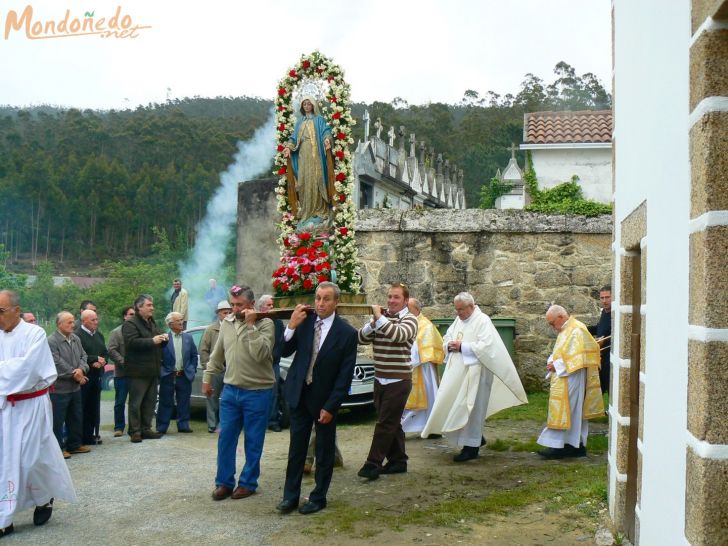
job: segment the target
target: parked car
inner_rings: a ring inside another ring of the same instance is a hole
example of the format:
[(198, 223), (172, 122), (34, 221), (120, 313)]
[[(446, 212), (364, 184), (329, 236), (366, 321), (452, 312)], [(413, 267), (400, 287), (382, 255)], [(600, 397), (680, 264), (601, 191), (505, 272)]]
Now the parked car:
[[(374, 370), (374, 362), (370, 359), (358, 355), (353, 375), (352, 384), (347, 397), (341, 406), (344, 408), (353, 408), (373, 406)], [(206, 399), (201, 391), (203, 370), (198, 363), (198, 370), (194, 380), (192, 391), (191, 407), (206, 407)], [(187, 333), (191, 334), (198, 348), (206, 326), (199, 326), (188, 329)], [(280, 360), (281, 377), (284, 382), (293, 360), (293, 355)]]

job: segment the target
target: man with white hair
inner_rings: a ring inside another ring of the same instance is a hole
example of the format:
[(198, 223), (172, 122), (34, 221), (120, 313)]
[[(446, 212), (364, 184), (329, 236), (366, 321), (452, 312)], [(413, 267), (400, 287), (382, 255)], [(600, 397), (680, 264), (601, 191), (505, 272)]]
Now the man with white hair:
[[(232, 308), (229, 302), (225, 298), (217, 303), (217, 319), (206, 328), (201, 339), (199, 347), (200, 363), (203, 370), (206, 370), (210, 356), (219, 336), (220, 329), (222, 321), (232, 312)], [(208, 432), (211, 433), (219, 432), (219, 401), (223, 386), (223, 374), (216, 374), (211, 377), (212, 394), (206, 397), (206, 415)]]
[[(81, 386), (87, 382), (86, 374), (88, 370), (87, 357), (80, 340), (74, 333), (74, 317), (72, 313), (63, 310), (56, 317), (57, 330), (48, 337), (48, 344), (52, 354), (58, 376), (54, 386), (54, 392), (50, 393), (53, 410), (53, 431), (63, 452), (64, 458), (70, 458), (72, 454), (89, 453), (90, 449), (82, 444), (82, 428), (83, 420)], [(63, 430), (65, 425), (67, 434), (64, 441)]]
[(584, 324), (570, 316), (562, 306), (552, 305), (546, 313), (546, 321), (557, 334), (554, 349), (547, 362), (548, 377), (550, 378), (550, 389), (547, 424), (536, 442), (546, 447), (538, 453), (548, 459), (585, 456), (588, 431), (588, 419), (604, 416), (604, 408), (599, 379), (600, 348)]
[(443, 339), (436, 327), (421, 311), (421, 305), (416, 298), (410, 297), (408, 301), (408, 310), (418, 319), (418, 331), (416, 341), (412, 346), (412, 388), (401, 421), (402, 427), (405, 433), (420, 433), (424, 427), (431, 413), (437, 393), (439, 378), (436, 366), (441, 365), (444, 360)]
[(454, 297), (454, 305), (457, 317), (444, 336), (446, 355), (446, 368), (431, 415), (421, 435), (424, 439), (431, 434), (445, 433), (450, 443), (463, 449), (453, 458), (456, 463), (478, 458), (480, 447), (486, 443), (482, 433), (484, 419), (501, 410), (514, 406), (528, 403), (524, 389), (511, 358), (491, 319), (477, 307), (471, 294), (463, 292)]
[(44, 330), (20, 319), (20, 302), (16, 293), (8, 290), (0, 290), (0, 485), (0, 538), (14, 532), (13, 517), (17, 511), (35, 507), (33, 521), (35, 525), (43, 525), (51, 518), (54, 497), (75, 503), (76, 496), (69, 472), (52, 429), (52, 410), (48, 388), (56, 381), (57, 373)]
[(190, 402), (192, 387), (198, 364), (198, 353), (193, 339), (190, 334), (183, 331), (183, 315), (178, 312), (171, 312), (166, 316), (165, 321), (170, 330), (168, 336), (171, 343), (167, 343), (162, 352), (162, 362), (159, 386), (159, 400), (156, 424), (158, 433), (166, 434), (175, 406), (177, 415), (177, 429), (179, 433), (192, 433), (190, 426), (190, 415), (191, 411)]
[(81, 312), (81, 326), (74, 332), (79, 338), (86, 354), (89, 370), (87, 375), (88, 381), (82, 385), (81, 390), (83, 410), (83, 426), (82, 431), (83, 443), (87, 445), (103, 443), (100, 437), (100, 419), (101, 383), (108, 353), (104, 337), (98, 329), (98, 317), (96, 311), (91, 309), (86, 309)]

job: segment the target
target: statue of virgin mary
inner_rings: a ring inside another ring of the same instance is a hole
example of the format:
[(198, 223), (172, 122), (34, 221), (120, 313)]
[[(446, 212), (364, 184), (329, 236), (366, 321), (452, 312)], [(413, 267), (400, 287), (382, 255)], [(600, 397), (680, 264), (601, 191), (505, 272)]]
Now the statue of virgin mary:
[(327, 226), (330, 222), (329, 181), (326, 154), (333, 142), (331, 129), (319, 112), (316, 100), (308, 96), (303, 98), (300, 109), (301, 116), (297, 121), (292, 136), (283, 152), (287, 159), (290, 155), (296, 182), (296, 189), (298, 196), (298, 224), (297, 231), (314, 231)]

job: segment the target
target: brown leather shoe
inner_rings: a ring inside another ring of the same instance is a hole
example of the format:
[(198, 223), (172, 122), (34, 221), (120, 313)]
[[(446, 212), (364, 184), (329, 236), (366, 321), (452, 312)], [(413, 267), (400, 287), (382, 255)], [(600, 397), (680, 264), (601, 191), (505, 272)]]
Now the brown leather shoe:
[(249, 489), (241, 486), (236, 487), (231, 496), (232, 499), (241, 499), (249, 497), (255, 493), (255, 491)]
[(63, 454), (64, 459), (68, 459), (71, 458), (71, 454), (67, 451), (66, 452), (64, 449)]
[(130, 441), (133, 443), (137, 443), (142, 442), (142, 437), (141, 433), (137, 432), (136, 432), (132, 434), (131, 433)]
[(92, 450), (90, 448), (84, 445), (82, 445), (77, 448), (73, 450), (70, 451), (71, 454), (79, 454), (88, 453)]
[(212, 494), (212, 499), (216, 501), (224, 500), (230, 496), (232, 492), (230, 488), (221, 485), (214, 490)]
[(305, 463), (303, 469), (303, 473), (306, 475), (308, 475), (312, 473), (312, 465), (307, 463)]

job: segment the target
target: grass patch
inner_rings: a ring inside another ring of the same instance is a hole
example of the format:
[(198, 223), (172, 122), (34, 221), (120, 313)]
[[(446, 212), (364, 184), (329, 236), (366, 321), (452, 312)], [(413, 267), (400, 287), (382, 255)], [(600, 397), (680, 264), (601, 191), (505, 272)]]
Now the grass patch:
[(548, 403), (548, 393), (540, 392), (528, 394), (529, 403), (527, 404), (506, 409), (488, 417), (488, 420), (494, 421), (499, 420), (528, 421), (537, 421), (546, 422)]
[[(515, 452), (536, 452), (544, 447), (536, 443), (537, 437), (533, 436), (528, 440), (524, 441), (515, 439), (497, 439), (486, 444), (486, 448), (493, 451), (502, 452), (506, 451)], [(608, 450), (608, 437), (602, 434), (590, 435), (587, 443), (588, 453), (595, 455), (600, 455), (604, 453)]]
[(101, 400), (104, 401), (114, 401), (115, 399), (115, 391), (113, 390), (102, 390), (101, 393)]

